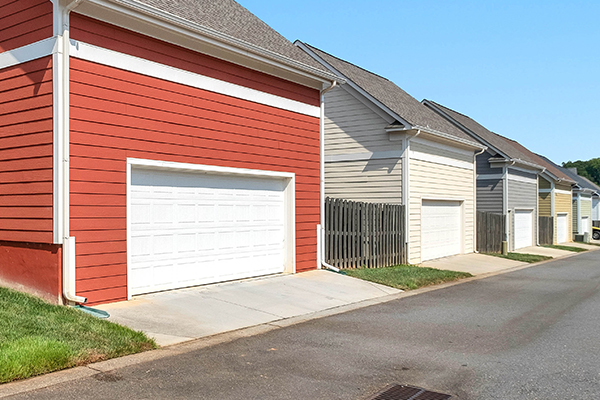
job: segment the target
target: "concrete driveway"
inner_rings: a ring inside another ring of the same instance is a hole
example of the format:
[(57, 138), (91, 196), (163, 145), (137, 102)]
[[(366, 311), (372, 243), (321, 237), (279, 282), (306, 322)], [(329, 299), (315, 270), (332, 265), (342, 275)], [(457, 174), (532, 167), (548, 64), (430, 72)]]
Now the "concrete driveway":
[[(566, 256), (575, 254), (574, 252), (563, 250), (538, 246), (531, 246), (512, 251), (516, 253), (526, 254), (530, 254), (548, 256), (555, 258), (558, 258)], [(569, 244), (564, 244), (567, 246), (571, 246), (570, 242)]]
[(314, 313), (342, 306), (378, 299), (382, 300), (403, 291), (324, 270), (317, 270), (290, 275), (277, 275), (138, 296), (129, 301), (108, 304), (95, 307), (110, 312), (110, 320), (144, 332), (155, 339), (159, 345), (164, 346), (252, 326), (280, 321), (294, 317), (309, 316)]
[(450, 270), (470, 273), (474, 275), (488, 274), (523, 266), (528, 264), (526, 263), (498, 257), (475, 253), (471, 253), (452, 256), (423, 262), (422, 266), (446, 270)]

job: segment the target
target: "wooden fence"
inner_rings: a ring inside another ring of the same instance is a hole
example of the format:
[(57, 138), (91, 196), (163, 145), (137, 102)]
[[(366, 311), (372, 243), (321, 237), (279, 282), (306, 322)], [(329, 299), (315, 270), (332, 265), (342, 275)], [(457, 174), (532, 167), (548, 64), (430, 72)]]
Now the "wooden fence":
[(539, 223), (538, 227), (539, 237), (539, 245), (553, 245), (554, 225), (554, 218), (552, 217), (539, 216)]
[(477, 211), (477, 251), (485, 253), (501, 253), (502, 249), (502, 243), (505, 239), (505, 223), (506, 219), (504, 215), (485, 212)]
[(360, 267), (375, 268), (396, 265), (406, 263), (405, 210), (405, 206), (388, 204), (356, 202), (339, 199), (325, 198), (325, 257), (326, 262), (338, 268), (355, 268)]

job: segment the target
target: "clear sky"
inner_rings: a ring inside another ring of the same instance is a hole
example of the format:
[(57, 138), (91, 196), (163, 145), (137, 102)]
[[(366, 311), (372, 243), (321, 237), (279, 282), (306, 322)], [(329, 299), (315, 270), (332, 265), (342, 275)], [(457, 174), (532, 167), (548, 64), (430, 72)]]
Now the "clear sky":
[(518, 141), (532, 151), (545, 155), (557, 163), (600, 157), (600, 128), (598, 124), (600, 109), (600, 1), (555, 0), (451, 0), (372, 0), (366, 1), (342, 0), (236, 0), (292, 42), (298, 39), (389, 79), (419, 100), (430, 99), (471, 117), (490, 130)]

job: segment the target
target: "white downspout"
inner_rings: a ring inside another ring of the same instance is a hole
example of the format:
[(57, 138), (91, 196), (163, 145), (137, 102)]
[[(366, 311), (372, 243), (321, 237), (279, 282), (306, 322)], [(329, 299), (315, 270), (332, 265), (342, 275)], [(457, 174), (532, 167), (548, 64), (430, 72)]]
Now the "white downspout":
[(63, 296), (67, 302), (74, 303), (87, 303), (87, 298), (76, 295), (75, 262), (75, 237), (70, 236), (70, 177), (69, 173), (70, 165), (69, 161), (70, 155), (69, 123), (70, 119), (69, 110), (70, 105), (69, 100), (70, 83), (69, 72), (70, 49), (69, 24), (69, 13), (80, 4), (84, 0), (74, 0), (66, 5), (64, 8), (59, 6), (59, 11), (61, 15), (60, 23), (62, 24), (60, 35), (58, 39), (60, 43), (59, 48), (59, 53), (62, 49), (62, 87), (58, 88), (62, 91), (62, 97), (60, 106), (62, 110), (60, 117), (62, 120), (62, 132), (59, 132), (59, 142), (62, 152), (61, 156), (62, 172), (60, 189), (62, 193), (62, 233), (63, 237), (62, 260), (62, 276)]
[(325, 113), (325, 94), (337, 86), (337, 81), (334, 80), (332, 84), (328, 88), (321, 90), (320, 95), (320, 201), (320, 223), (317, 227), (317, 255), (318, 257), (317, 268), (325, 267), (336, 272), (340, 272), (340, 269), (329, 264), (325, 260), (325, 228), (324, 230), (325, 222), (325, 146), (324, 142), (325, 138), (325, 129), (324, 125)]
[(478, 254), (477, 245), (477, 164), (476, 157), (486, 151), (487, 148), (483, 147), (481, 151), (474, 153), (473, 162), (474, 163), (473, 168), (474, 172), (473, 173), (473, 185), (474, 183), (473, 192), (473, 208), (475, 211), (473, 217), (474, 218), (473, 225), (473, 252)]

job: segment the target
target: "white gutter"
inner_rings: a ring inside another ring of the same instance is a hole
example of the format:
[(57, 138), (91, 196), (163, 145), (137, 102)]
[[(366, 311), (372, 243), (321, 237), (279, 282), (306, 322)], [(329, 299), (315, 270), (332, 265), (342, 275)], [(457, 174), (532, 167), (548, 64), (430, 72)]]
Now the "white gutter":
[(58, 105), (61, 109), (59, 112), (62, 125), (58, 135), (58, 143), (54, 144), (62, 150), (59, 154), (62, 173), (59, 179), (58, 190), (62, 196), (61, 202), (62, 214), (59, 223), (62, 229), (62, 290), (64, 299), (71, 303), (87, 303), (87, 298), (76, 295), (75, 241), (75, 237), (70, 236), (70, 177), (69, 173), (70, 165), (69, 160), (70, 156), (69, 123), (70, 119), (69, 110), (69, 96), (70, 88), (69, 67), (70, 49), (69, 26), (69, 13), (84, 0), (73, 0), (64, 7), (57, 3), (61, 0), (54, 0), (58, 6), (54, 11), (60, 13), (58, 38), (59, 46), (59, 57), (61, 56), (60, 72), (62, 84), (58, 89), (62, 91), (62, 97)]
[(476, 157), (486, 151), (488, 147), (486, 147), (474, 154), (473, 161), (474, 165), (473, 172), (473, 185), (474, 183), (473, 192), (473, 198), (474, 220), (473, 227), (474, 225), (473, 236), (473, 247), (474, 253), (478, 253), (477, 246), (477, 187), (477, 166)]
[(321, 201), (320, 208), (320, 224), (317, 228), (318, 254), (319, 258), (317, 266), (320, 270), (322, 266), (336, 272), (340, 272), (340, 269), (329, 264), (325, 260), (325, 177), (325, 146), (324, 142), (325, 138), (324, 126), (325, 112), (325, 94), (337, 86), (337, 82), (335, 79), (332, 84), (327, 88), (322, 90), (320, 94), (320, 164), (320, 197)]

